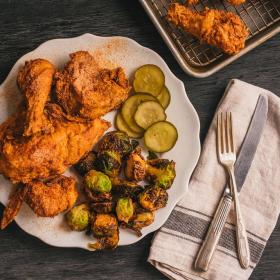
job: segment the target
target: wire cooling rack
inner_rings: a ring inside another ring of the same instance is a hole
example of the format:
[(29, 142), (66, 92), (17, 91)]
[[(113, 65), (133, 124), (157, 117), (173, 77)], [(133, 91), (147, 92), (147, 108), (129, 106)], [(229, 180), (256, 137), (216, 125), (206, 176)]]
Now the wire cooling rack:
[[(166, 20), (167, 9), (172, 2), (171, 0), (140, 0), (140, 1), (176, 58), (182, 67), (187, 73), (197, 77), (205, 77), (212, 74), (263, 42), (271, 37), (280, 31), (280, 0), (247, 0), (244, 4), (237, 7), (232, 6), (225, 0), (200, 0), (197, 5), (191, 6), (198, 11), (202, 10), (206, 7), (230, 11), (239, 15), (249, 29), (249, 37), (246, 42), (246, 47), (238, 54), (234, 56), (229, 56), (223, 53), (218, 49), (205, 44), (201, 44), (199, 40), (175, 27)], [(183, 3), (186, 1), (179, 1)]]

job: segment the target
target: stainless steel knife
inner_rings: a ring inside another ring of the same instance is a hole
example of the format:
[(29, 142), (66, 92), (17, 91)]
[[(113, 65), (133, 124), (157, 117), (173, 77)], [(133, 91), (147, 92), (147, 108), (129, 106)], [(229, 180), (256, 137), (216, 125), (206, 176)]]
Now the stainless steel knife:
[[(247, 132), (240, 149), (235, 166), (235, 175), (238, 192), (240, 192), (252, 163), (265, 125), (267, 119), (268, 105), (268, 101), (266, 96), (260, 95)], [(229, 185), (226, 185), (221, 199), (209, 228), (205, 239), (196, 258), (195, 264), (195, 268), (199, 270), (207, 271), (211, 262), (214, 252), (216, 248), (229, 213), (233, 199), (231, 193)]]

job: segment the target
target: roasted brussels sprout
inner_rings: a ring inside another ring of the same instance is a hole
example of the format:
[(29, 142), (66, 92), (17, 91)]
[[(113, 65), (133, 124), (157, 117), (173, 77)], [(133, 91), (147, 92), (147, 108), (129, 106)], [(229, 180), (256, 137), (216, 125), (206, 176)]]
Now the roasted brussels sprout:
[(151, 183), (164, 189), (169, 189), (171, 186), (173, 182), (176, 175), (175, 167), (175, 163), (174, 161), (170, 161), (166, 159), (154, 159), (152, 160), (148, 160), (147, 162), (146, 175), (147, 180), (151, 182)]
[(113, 178), (111, 179), (112, 185), (112, 191), (114, 195), (116, 195), (120, 197), (130, 197), (134, 199), (137, 198), (138, 194), (143, 191), (145, 187), (140, 185), (136, 182), (126, 180), (118, 178)]
[(118, 229), (111, 235), (113, 236), (107, 237), (102, 237), (97, 239), (99, 240), (95, 243), (90, 243), (88, 244), (89, 248), (96, 250), (109, 249), (113, 249), (117, 247), (119, 240), (119, 231)]
[(116, 212), (118, 220), (125, 223), (128, 223), (131, 218), (133, 217), (134, 211), (134, 207), (132, 199), (128, 197), (118, 198), (116, 209)]
[(85, 230), (88, 226), (90, 221), (90, 215), (89, 206), (88, 208), (87, 204), (80, 204), (80, 205), (73, 207), (66, 215), (66, 219), (67, 223), (72, 230), (77, 231), (81, 231)]
[(139, 198), (139, 202), (141, 206), (145, 209), (152, 211), (165, 207), (167, 203), (168, 197), (168, 193), (162, 188), (158, 186), (151, 186), (141, 193), (140, 192)]
[(98, 152), (106, 151), (106, 150), (118, 152), (120, 155), (122, 157), (130, 153), (133, 149), (130, 139), (126, 133), (119, 131), (113, 131), (105, 134), (105, 136), (103, 137), (99, 143), (98, 148)]
[(130, 180), (140, 181), (144, 179), (145, 177), (146, 167), (146, 163), (144, 159), (141, 154), (141, 149), (142, 148), (138, 147), (128, 156), (126, 163), (125, 169), (125, 173), (126, 177)]
[(110, 193), (97, 193), (90, 191), (86, 186), (85, 188), (85, 192), (87, 196), (91, 201), (95, 203), (102, 202), (108, 202), (112, 201), (112, 194)]
[(74, 167), (81, 176), (83, 176), (91, 170), (96, 168), (94, 163), (96, 159), (96, 154), (93, 152), (89, 152), (86, 156), (82, 158), (79, 162), (74, 165)]
[(111, 182), (108, 176), (101, 172), (94, 170), (90, 170), (86, 175), (84, 179), (85, 183), (85, 187), (91, 192), (96, 193), (106, 193), (110, 192), (112, 187)]
[(111, 150), (105, 150), (98, 153), (95, 163), (96, 169), (103, 172), (107, 175), (111, 177), (115, 177), (119, 175), (121, 167), (121, 156), (119, 152)]
[(110, 201), (106, 201), (104, 202), (96, 202), (91, 204), (91, 208), (94, 212), (99, 213), (111, 213), (113, 211), (115, 204), (114, 202)]
[(132, 229), (140, 236), (142, 235), (141, 230), (144, 227), (148, 226), (153, 223), (155, 215), (155, 213), (154, 212), (145, 210), (146, 211), (142, 211), (136, 214), (134, 218), (133, 218), (131, 222), (129, 222), (128, 227)]
[(106, 237), (113, 236), (117, 230), (118, 228), (118, 224), (117, 220), (115, 216), (111, 214), (96, 214), (95, 218), (93, 221), (91, 229), (95, 237), (99, 238), (100, 237)]

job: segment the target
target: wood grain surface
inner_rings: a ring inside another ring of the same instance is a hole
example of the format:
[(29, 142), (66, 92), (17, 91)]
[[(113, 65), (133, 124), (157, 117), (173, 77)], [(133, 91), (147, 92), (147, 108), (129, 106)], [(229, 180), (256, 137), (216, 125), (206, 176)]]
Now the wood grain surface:
[[(80, 0), (72, 1), (62, 0), (58, 1), (44, 0), (38, 1), (14, 0), (2, 1), (0, 3), (0, 80), (3, 81), (16, 60), (48, 39), (78, 36), (87, 32), (102, 36), (120, 35), (129, 37), (154, 50), (162, 56), (176, 76), (184, 82), (189, 97), (198, 113), (201, 123), (201, 140), (203, 141), (217, 105), (229, 80), (233, 78), (238, 78), (265, 88), (280, 96), (280, 34), (262, 45), (229, 66), (209, 78), (197, 79), (188, 76), (182, 71), (141, 7), (136, 0)], [(117, 248), (114, 252), (101, 252), (93, 253), (78, 249), (53, 248), (25, 233), (13, 223), (7, 230), (0, 232), (0, 279), (109, 279), (145, 279), (149, 280), (166, 278), (146, 262), (152, 235), (145, 238), (135, 245)], [(270, 239), (259, 264), (250, 279), (259, 280), (275, 280), (280, 279), (280, 268), (279, 264), (280, 254), (280, 228), (278, 223)], [(0, 214), (4, 211), (1, 205)]]

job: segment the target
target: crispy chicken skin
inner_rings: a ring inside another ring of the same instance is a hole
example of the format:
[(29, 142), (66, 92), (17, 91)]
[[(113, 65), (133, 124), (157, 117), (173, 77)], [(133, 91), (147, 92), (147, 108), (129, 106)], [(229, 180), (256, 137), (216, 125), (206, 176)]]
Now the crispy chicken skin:
[(78, 196), (75, 179), (70, 177), (60, 176), (45, 183), (38, 181), (34, 181), (22, 186), (22, 185), (17, 188), (10, 198), (7, 206), (4, 211), (3, 217), (1, 221), (0, 228), (3, 229), (15, 218), (19, 211), (24, 200), (36, 214), (41, 217), (53, 217), (57, 215), (62, 212), (66, 211), (72, 208), (76, 201)]
[(118, 68), (111, 70), (100, 68), (92, 55), (85, 51), (81, 51), (70, 54), (71, 59), (67, 64), (62, 72), (57, 72), (55, 76), (56, 80), (56, 97), (58, 102), (67, 113), (73, 116), (78, 116), (87, 119), (93, 119), (104, 115), (108, 112), (119, 107), (127, 98), (129, 93), (130, 88), (128, 81), (122, 68)]
[(203, 12), (198, 12), (194, 11), (183, 5), (174, 2), (169, 8), (167, 16), (167, 19), (175, 25), (180, 27), (187, 32), (198, 38), (203, 42), (219, 48), (224, 52), (230, 55), (236, 54), (245, 47), (245, 41), (248, 36), (248, 31), (245, 25), (240, 18), (240, 17), (233, 13), (229, 12), (211, 9), (206, 8)]
[(55, 68), (49, 61), (42, 59), (37, 59), (26, 62), (24, 66), (19, 72), (17, 80), (20, 89), (24, 97), (24, 100), (26, 104), (27, 110), (25, 125), (23, 135), (28, 136), (49, 128), (44, 115), (44, 107), (46, 102), (49, 98), (49, 94), (52, 86), (53, 76), (55, 72)]
[(104, 120), (98, 119), (90, 121), (82, 121), (71, 118), (64, 114), (59, 106), (55, 104), (48, 104), (45, 108), (45, 114), (48, 121), (53, 127), (53, 132), (48, 133), (36, 134), (29, 137), (21, 136), (24, 124), (23, 120), (26, 113), (23, 111), (14, 115), (0, 126), (0, 172), (14, 183), (22, 182), (26, 183), (36, 179), (42, 179), (62, 173), (70, 166), (76, 163), (88, 152), (92, 149), (95, 144), (108, 128), (110, 124)]

